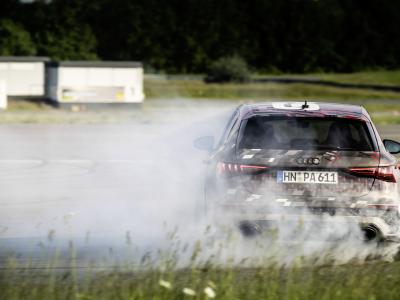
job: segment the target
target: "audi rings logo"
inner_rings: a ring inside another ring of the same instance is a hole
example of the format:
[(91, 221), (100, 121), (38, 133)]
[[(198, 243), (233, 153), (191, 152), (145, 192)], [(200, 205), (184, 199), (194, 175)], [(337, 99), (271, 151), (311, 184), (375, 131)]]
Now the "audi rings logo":
[(305, 165), (319, 165), (320, 163), (320, 159), (318, 158), (297, 158), (296, 161), (298, 164)]

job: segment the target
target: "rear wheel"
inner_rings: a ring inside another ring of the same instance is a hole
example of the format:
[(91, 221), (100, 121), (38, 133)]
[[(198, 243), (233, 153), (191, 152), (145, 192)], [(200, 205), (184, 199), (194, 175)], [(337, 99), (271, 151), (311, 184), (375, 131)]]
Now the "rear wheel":
[(241, 222), (239, 225), (239, 229), (243, 237), (250, 238), (260, 235), (262, 231), (261, 230), (260, 226), (258, 224), (246, 221), (245, 222)]

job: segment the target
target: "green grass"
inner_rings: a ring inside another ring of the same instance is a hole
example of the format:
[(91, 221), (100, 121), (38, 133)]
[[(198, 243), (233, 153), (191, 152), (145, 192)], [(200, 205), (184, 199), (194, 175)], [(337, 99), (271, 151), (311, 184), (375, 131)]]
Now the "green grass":
[(352, 73), (344, 74), (311, 74), (310, 76), (318, 78), (325, 80), (333, 81), (343, 83), (372, 84), (389, 85), (396, 85), (400, 86), (400, 70), (386, 71), (388, 70), (382, 70), (380, 71), (368, 71)]
[(38, 102), (33, 101), (15, 100), (9, 100), (8, 103), (7, 111), (11, 112), (16, 111), (31, 111), (35, 112), (42, 111), (48, 111), (52, 109), (52, 107), (48, 105)]
[[(13, 259), (0, 273), (0, 293), (1, 299), (30, 299), (34, 300), (67, 299), (102, 299), (106, 300), (127, 299), (212, 299), (206, 294), (205, 289), (212, 290), (215, 294), (215, 299), (294, 299), (298, 300), (327, 299), (398, 299), (400, 292), (400, 262), (367, 262), (362, 264), (354, 263), (339, 265), (305, 266), (294, 264), (287, 266), (278, 265), (273, 263), (253, 268), (236, 266), (226, 267), (208, 264), (183, 268), (170, 268), (164, 269), (146, 265), (145, 269), (133, 265), (127, 264), (113, 269), (97, 270), (88, 264), (85, 270), (68, 270), (52, 269), (50, 261), (48, 268), (36, 270), (30, 266), (21, 268)], [(183, 292), (185, 288), (195, 292), (194, 296), (188, 295)]]
[(30, 111), (28, 110), (5, 112), (0, 113), (0, 124), (13, 124), (17, 123), (26, 124), (38, 123), (49, 124), (98, 124), (107, 123), (126, 122), (130, 119), (128, 114), (124, 114), (120, 119), (115, 113), (99, 112), (88, 112), (76, 113), (65, 111), (58, 111), (54, 109), (47, 110)]
[[(104, 123), (129, 122), (134, 119), (149, 119), (142, 113), (150, 111), (161, 103), (163, 99), (185, 99), (189, 105), (196, 105), (195, 101), (191, 104), (191, 99), (198, 101), (205, 99), (212, 100), (222, 100), (241, 103), (276, 100), (289, 100), (301, 101), (305, 100), (347, 103), (363, 105), (370, 112), (377, 124), (400, 124), (400, 92), (379, 91), (366, 89), (344, 88), (307, 84), (250, 83), (244, 84), (205, 84), (199, 76), (173, 77), (178, 79), (166, 79), (162, 77), (148, 76), (144, 82), (144, 86), (146, 97), (142, 110), (119, 112), (103, 110), (95, 112), (90, 110), (78, 112), (59, 110), (43, 104), (26, 101), (10, 101), (8, 110), (0, 113), (0, 123)], [(287, 77), (315, 78), (339, 82), (381, 84), (400, 84), (400, 70), (396, 71), (373, 71), (348, 74), (332, 74), (278, 75)], [(165, 106), (170, 105), (167, 100)]]
[[(161, 112), (176, 104), (164, 100), (166, 99), (147, 99), (142, 108), (138, 108), (125, 111), (104, 110), (96, 111), (84, 111), (76, 112), (65, 110), (61, 110), (49, 107), (41, 107), (30, 103), (26, 104), (20, 103), (14, 106), (12, 110), (0, 112), (0, 124), (21, 123), (70, 124), (85, 124), (122, 123), (139, 122), (150, 122), (156, 118), (158, 122), (168, 122), (168, 118), (169, 114), (162, 114), (162, 118), (157, 112)], [(400, 102), (387, 100), (379, 101), (380, 100), (370, 101), (356, 100), (348, 101), (342, 100), (337, 102), (357, 104), (363, 105), (371, 114), (374, 120), (378, 124), (400, 124)], [(195, 107), (203, 99), (197, 98), (189, 98), (185, 100), (186, 105)], [(241, 100), (229, 99), (233, 106), (240, 103), (261, 101), (264, 99), (255, 99)]]
[(321, 73), (299, 74), (289, 74), (267, 75), (255, 75), (254, 78), (271, 78), (269, 77), (278, 78), (280, 77), (285, 78), (315, 79), (322, 80), (331, 81), (341, 83), (362, 84), (381, 85), (396, 86), (400, 86), (400, 70), (372, 70), (370, 71), (366, 71), (350, 73)]
[(234, 99), (304, 99), (328, 101), (352, 101), (356, 100), (358, 101), (367, 99), (380, 100), (400, 99), (400, 93), (392, 92), (387, 92), (359, 89), (348, 89), (305, 84), (277, 84), (273, 83), (221, 84), (207, 84), (199, 80), (163, 80), (147, 79), (144, 83), (146, 98), (174, 98), (179, 97), (183, 98)]
[(375, 114), (377, 115), (372, 115), (372, 120), (373, 118), (374, 123), (381, 125), (389, 125), (391, 124), (396, 125), (400, 125), (400, 115), (396, 114), (397, 115), (389, 115), (381, 114), (383, 115)]
[(374, 120), (379, 124), (400, 124), (400, 93), (390, 92), (385, 92), (361, 89), (347, 89), (315, 85), (301, 84), (276, 84), (268, 83), (262, 84), (258, 83), (238, 84), (206, 84), (199, 79), (181, 80), (171, 80), (149, 79), (145, 81), (145, 92), (149, 103), (152, 99), (169, 98), (187, 98), (188, 102), (191, 99), (216, 99), (230, 101), (251, 102), (277, 100), (303, 100), (348, 103), (362, 105), (374, 116)]
[[(127, 235), (121, 246), (96, 260), (82, 253), (71, 239), (68, 243), (68, 247), (62, 251), (56, 249), (55, 233), (51, 229), (47, 238), (39, 243), (42, 252), (36, 253), (34, 258), (30, 259), (18, 253), (12, 253), (8, 246), (1, 243), (0, 286), (0, 299), (19, 300), (95, 299), (99, 300), (162, 299), (212, 299), (211, 295), (215, 293), (215, 299), (267, 299), (307, 300), (334, 299), (397, 299), (400, 294), (400, 261), (397, 261), (395, 245), (367, 245), (356, 241), (354, 245), (338, 242), (334, 245), (326, 244), (313, 250), (308, 241), (287, 245), (274, 241), (275, 234), (270, 232), (256, 240), (241, 239), (233, 232), (224, 234), (225, 238), (221, 237), (213, 239), (213, 231), (207, 226), (203, 235), (199, 232), (201, 240), (191, 241), (180, 237), (177, 228), (167, 234), (162, 248), (139, 254), (133, 240)], [(130, 253), (129, 257), (120, 256), (119, 253)], [(350, 257), (346, 251), (353, 253)]]

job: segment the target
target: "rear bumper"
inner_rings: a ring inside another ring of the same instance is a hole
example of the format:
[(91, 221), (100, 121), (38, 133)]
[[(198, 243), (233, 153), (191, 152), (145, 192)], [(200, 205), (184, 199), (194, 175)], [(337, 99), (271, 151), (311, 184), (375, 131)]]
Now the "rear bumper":
[(326, 207), (288, 208), (256, 207), (247, 207), (243, 205), (222, 205), (214, 210), (214, 215), (217, 220), (221, 220), (221, 215), (226, 220), (238, 226), (241, 224), (248, 223), (263, 229), (267, 228), (272, 229), (282, 229), (287, 232), (295, 231), (299, 228), (303, 228), (305, 231), (314, 232), (318, 231), (324, 233), (324, 228), (328, 228), (327, 232), (334, 230), (342, 231), (346, 229), (351, 230), (356, 229), (360, 233), (359, 229), (363, 230), (371, 227), (376, 228), (381, 240), (395, 242), (400, 242), (400, 231), (399, 229), (400, 219), (397, 212), (391, 212), (391, 218), (388, 217), (386, 212), (380, 212), (376, 216), (369, 212), (369, 215), (361, 215), (365, 212), (361, 210), (350, 208)]
[(225, 219), (229, 222), (237, 224), (248, 222), (265, 227), (281, 227), (281, 224), (290, 224), (289, 230), (306, 224), (309, 228), (321, 228), (325, 227), (344, 228), (351, 226), (362, 229), (372, 226), (378, 229), (383, 240), (394, 241), (400, 240), (400, 218), (398, 194), (389, 189), (387, 192), (372, 193), (359, 197), (350, 197), (342, 195), (314, 197), (298, 195), (253, 194), (241, 187), (234, 189), (222, 189), (221, 193), (217, 192), (207, 199), (207, 208), (216, 221)]

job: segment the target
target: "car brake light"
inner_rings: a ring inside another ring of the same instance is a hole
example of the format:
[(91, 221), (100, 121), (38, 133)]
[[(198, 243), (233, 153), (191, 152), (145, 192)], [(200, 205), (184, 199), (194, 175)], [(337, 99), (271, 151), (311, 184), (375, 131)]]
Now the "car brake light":
[(239, 164), (233, 163), (219, 162), (217, 165), (217, 174), (221, 175), (224, 174), (228, 175), (243, 174), (257, 174), (262, 172), (266, 170), (268, 167), (264, 166), (253, 165)]
[(375, 178), (381, 180), (389, 182), (396, 182), (396, 178), (394, 174), (394, 171), (395, 167), (393, 166), (389, 166), (385, 167), (378, 167), (377, 169), (377, 173), (375, 176)]
[(377, 169), (376, 167), (370, 167), (366, 168), (350, 168), (349, 170), (352, 174), (361, 176), (366, 177), (374, 177), (375, 174)]
[(370, 204), (366, 207), (379, 210), (392, 211), (398, 211), (399, 207), (399, 205), (398, 204), (394, 204), (390, 203), (391, 204)]
[(369, 177), (388, 182), (392, 182), (394, 183), (396, 182), (396, 178), (394, 174), (394, 172), (395, 166), (387, 166), (383, 167), (377, 167), (355, 168), (350, 168), (349, 171), (352, 174), (364, 177)]

